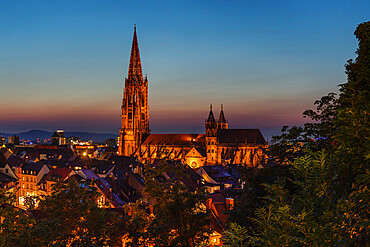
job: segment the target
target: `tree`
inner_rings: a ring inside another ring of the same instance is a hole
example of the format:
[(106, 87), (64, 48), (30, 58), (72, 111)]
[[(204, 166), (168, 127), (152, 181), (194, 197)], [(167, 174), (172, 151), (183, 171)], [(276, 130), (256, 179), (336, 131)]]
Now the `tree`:
[(46, 196), (40, 203), (38, 209), (43, 213), (44, 217), (38, 221), (36, 225), (32, 228), (32, 234), (37, 245), (42, 246), (105, 246), (109, 244), (114, 244), (118, 242), (123, 234), (116, 229), (119, 223), (119, 218), (116, 214), (107, 212), (106, 210), (98, 207), (97, 202), (98, 194), (92, 183), (78, 183), (74, 180), (70, 180), (69, 182), (64, 184), (60, 183), (56, 184), (50, 196)]
[(370, 148), (369, 123), (369, 101), (370, 97), (369, 93), (370, 75), (370, 21), (359, 25), (354, 33), (359, 41), (359, 46), (356, 53), (358, 55), (355, 61), (349, 59), (346, 65), (347, 83), (342, 85), (340, 89), (341, 94), (339, 99), (338, 118), (335, 123), (338, 129), (335, 136), (337, 143), (336, 157), (338, 158), (337, 163), (342, 165), (338, 165), (334, 168), (338, 176), (338, 192), (348, 193), (351, 189), (352, 185), (355, 181), (358, 174), (364, 173), (369, 167), (369, 161), (368, 157)]
[[(323, 118), (310, 111), (306, 111), (307, 115), (322, 121), (317, 125), (311, 125), (317, 134), (322, 131), (327, 137), (326, 141), (319, 145), (305, 145), (298, 149), (298, 154), (293, 152), (282, 153), (281, 157), (286, 156), (294, 161), (289, 163), (292, 179), (283, 178), (272, 184), (265, 184), (267, 196), (263, 197), (265, 204), (257, 208), (252, 219), (255, 225), (248, 236), (248, 245), (267, 246), (365, 246), (369, 241), (369, 208), (370, 196), (368, 188), (370, 177), (369, 160), (370, 156), (369, 147), (369, 113), (370, 47), (370, 21), (359, 25), (354, 33), (359, 41), (356, 61), (349, 60), (346, 66), (346, 72), (348, 76), (348, 83), (341, 85), (339, 98), (331, 103), (331, 98), (328, 102), (334, 107), (326, 108), (329, 118)], [(292, 137), (303, 137), (309, 132), (297, 127), (280, 139), (284, 148), (284, 141)], [(286, 183), (289, 179), (298, 188), (290, 194)]]
[(0, 247), (15, 246), (24, 246), (23, 242), (24, 243), (31, 239), (29, 233), (28, 235), (28, 230), (31, 225), (35, 223), (35, 222), (25, 211), (15, 207), (16, 198), (14, 194), (5, 191), (5, 189), (0, 188)]
[(309, 109), (303, 112), (303, 117), (310, 119), (310, 122), (304, 124), (304, 127), (292, 126), (294, 127), (285, 126), (281, 129), (282, 134), (278, 136), (273, 136), (272, 141), (273, 143), (267, 151), (267, 155), (270, 157), (269, 162), (270, 164), (279, 165), (290, 164), (295, 158), (304, 156), (307, 150), (319, 151), (325, 148), (326, 149), (332, 148), (335, 141), (334, 135), (336, 128), (334, 124), (337, 117), (338, 100), (335, 93), (329, 93), (328, 95), (324, 96), (319, 100), (315, 100), (316, 110)]
[(240, 247), (245, 246), (247, 245), (248, 237), (248, 230), (244, 227), (243, 227), (234, 222), (230, 223), (229, 228), (224, 232), (222, 237), (222, 241), (225, 246), (236, 247)]
[[(148, 227), (148, 231), (152, 237), (156, 236), (155, 242), (156, 246), (195, 246), (196, 243), (205, 240), (210, 232), (210, 228), (209, 214), (206, 209), (204, 203), (206, 198), (204, 190), (199, 189), (192, 191), (184, 186), (181, 182), (181, 178), (188, 175), (184, 171), (184, 165), (177, 163), (164, 162), (155, 167), (147, 169), (145, 178), (146, 182), (146, 187), (144, 193), (148, 194), (148, 198), (153, 204), (153, 219)], [(164, 177), (164, 174), (172, 174), (170, 179)]]

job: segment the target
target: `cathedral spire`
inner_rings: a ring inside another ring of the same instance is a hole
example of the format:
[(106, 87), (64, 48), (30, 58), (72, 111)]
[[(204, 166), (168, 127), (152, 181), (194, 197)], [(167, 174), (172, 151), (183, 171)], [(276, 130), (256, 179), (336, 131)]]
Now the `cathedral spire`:
[(130, 60), (128, 75), (128, 80), (130, 81), (136, 79), (141, 82), (143, 80), (142, 69), (141, 63), (139, 50), (137, 37), (136, 28), (136, 23), (134, 26), (134, 33), (132, 45)]
[(221, 109), (219, 117), (218, 123), (226, 123), (226, 121), (223, 110), (223, 106), (221, 103)]
[(207, 122), (215, 122), (215, 120), (212, 109), (212, 104), (210, 104), (210, 111), (209, 116), (207, 120)]

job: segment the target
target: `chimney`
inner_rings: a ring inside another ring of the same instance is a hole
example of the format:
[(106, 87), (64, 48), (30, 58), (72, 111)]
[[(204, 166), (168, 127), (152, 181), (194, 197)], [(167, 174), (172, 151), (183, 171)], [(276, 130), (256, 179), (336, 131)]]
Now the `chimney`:
[(234, 199), (232, 198), (226, 198), (226, 206), (227, 210), (232, 210), (234, 206)]

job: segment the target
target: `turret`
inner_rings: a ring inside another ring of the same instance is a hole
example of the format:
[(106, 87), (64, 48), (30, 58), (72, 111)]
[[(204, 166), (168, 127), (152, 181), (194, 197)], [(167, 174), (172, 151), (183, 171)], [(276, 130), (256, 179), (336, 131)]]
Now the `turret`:
[(206, 135), (207, 136), (216, 136), (217, 128), (217, 123), (216, 123), (212, 109), (212, 104), (210, 104), (210, 110), (208, 118), (205, 123)]
[(221, 109), (217, 126), (218, 129), (228, 129), (228, 121), (226, 121), (223, 110), (223, 106), (221, 103)]

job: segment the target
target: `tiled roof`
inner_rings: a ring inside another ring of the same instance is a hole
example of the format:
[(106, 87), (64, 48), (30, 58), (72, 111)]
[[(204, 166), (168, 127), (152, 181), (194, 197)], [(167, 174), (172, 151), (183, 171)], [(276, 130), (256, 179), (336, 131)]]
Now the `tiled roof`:
[(70, 174), (73, 169), (72, 168), (62, 167), (57, 167), (57, 168), (50, 171), (47, 175), (46, 179), (52, 178), (55, 177), (59, 177), (61, 180), (62, 181), (66, 178), (67, 178), (69, 174)]
[(248, 144), (265, 145), (267, 144), (262, 134), (259, 129), (219, 129), (217, 133), (220, 145), (221, 143), (232, 144)]
[(206, 144), (205, 143), (205, 135), (203, 134), (150, 134), (144, 142), (143, 145), (157, 145), (162, 146), (160, 145), (179, 146), (189, 146), (193, 145), (193, 143), (197, 146)]
[(5, 166), (8, 162), (4, 155), (0, 152), (0, 168), (4, 168)]
[(35, 171), (37, 173), (42, 169), (44, 165), (39, 163), (25, 163), (24, 165), (23, 163), (22, 170)]
[(128, 167), (136, 162), (136, 158), (135, 157), (127, 156), (111, 155), (108, 161), (111, 161), (115, 166), (115, 170), (125, 170), (130, 168)]
[(76, 170), (76, 174), (83, 178), (87, 180), (98, 179), (100, 178), (90, 169), (82, 169), (77, 171)]
[(0, 185), (5, 184), (12, 182), (16, 182), (18, 180), (14, 178), (7, 175), (3, 173), (0, 173)]
[(92, 160), (94, 161), (92, 165), (92, 167), (96, 168), (95, 172), (98, 174), (107, 174), (115, 165), (110, 162), (106, 161), (98, 160)]
[(10, 157), (9, 155), (8, 162), (9, 166), (12, 167), (19, 167), (22, 163), (23, 162), (21, 158), (18, 157), (13, 154)]
[(70, 161), (76, 158), (78, 156), (71, 149), (67, 148), (53, 148), (53, 146), (41, 145), (43, 146), (32, 148), (34, 147), (16, 147), (14, 151), (14, 155), (21, 157), (25, 154), (27, 156), (29, 161), (33, 158), (39, 158), (41, 154), (45, 154), (47, 159), (54, 159), (61, 160)]
[(208, 175), (210, 177), (217, 182), (221, 184), (228, 184), (237, 185), (237, 180), (229, 174), (227, 170), (221, 165), (212, 165), (210, 166), (203, 166), (201, 167)]
[(207, 150), (203, 147), (195, 147), (196, 150), (204, 157), (206, 157), (207, 156), (206, 151)]

